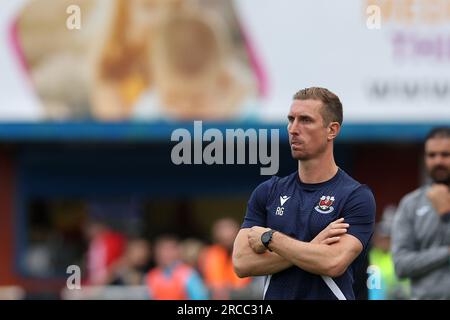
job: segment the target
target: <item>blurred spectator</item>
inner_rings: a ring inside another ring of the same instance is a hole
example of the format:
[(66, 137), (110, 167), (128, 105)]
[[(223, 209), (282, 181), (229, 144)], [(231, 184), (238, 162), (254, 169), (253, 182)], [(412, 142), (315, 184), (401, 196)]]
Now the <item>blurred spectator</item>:
[(205, 249), (205, 245), (202, 241), (193, 238), (189, 238), (182, 241), (180, 245), (181, 245), (181, 255), (182, 261), (190, 266), (200, 273), (201, 276), (200, 262), (203, 250)]
[(120, 233), (115, 231), (99, 220), (91, 220), (85, 228), (85, 231), (89, 241), (87, 256), (87, 264), (88, 278), (87, 280), (89, 285), (104, 285), (108, 283), (118, 264), (119, 260), (124, 252), (126, 244), (126, 238)]
[(150, 244), (144, 239), (137, 238), (129, 240), (125, 253), (119, 263), (109, 284), (116, 285), (138, 286), (144, 284), (144, 279), (145, 275), (149, 269), (149, 265), (151, 254)]
[(162, 236), (156, 240), (154, 250), (156, 267), (150, 270), (146, 277), (146, 281), (149, 292), (149, 296), (153, 299), (158, 300), (196, 300), (208, 298), (207, 291), (198, 273), (191, 267), (181, 261), (180, 244), (177, 238), (173, 236)]
[(202, 257), (202, 265), (201, 269), (204, 276), (205, 282), (211, 293), (212, 299), (231, 299), (233, 294), (249, 285), (251, 278), (240, 278), (235, 274), (232, 262), (232, 253), (234, 240), (239, 231), (239, 224), (231, 218), (224, 218), (215, 222), (212, 229), (212, 236), (214, 244), (208, 247)]
[(400, 281), (397, 277), (394, 270), (394, 265), (390, 249), (391, 247), (391, 235), (392, 225), (396, 209), (396, 207), (391, 205), (385, 208), (381, 221), (376, 225), (374, 235), (372, 248), (369, 253), (369, 258), (371, 266), (376, 266), (380, 272), (379, 286), (369, 286), (369, 300), (392, 300), (405, 299), (409, 297), (409, 284), (407, 280)]
[(411, 279), (411, 294), (413, 299), (450, 299), (450, 173), (450, 127), (433, 129), (425, 139), (425, 163), (427, 172), (431, 178), (431, 182), (408, 194), (401, 200), (398, 211), (394, 219), (394, 224), (392, 234), (392, 247), (396, 273), (400, 277), (406, 277)]
[(55, 271), (52, 262), (51, 242), (50, 242), (52, 234), (51, 232), (52, 230), (38, 226), (32, 226), (30, 232), (29, 236), (30, 240), (25, 257), (25, 267), (29, 274), (33, 276), (47, 276)]

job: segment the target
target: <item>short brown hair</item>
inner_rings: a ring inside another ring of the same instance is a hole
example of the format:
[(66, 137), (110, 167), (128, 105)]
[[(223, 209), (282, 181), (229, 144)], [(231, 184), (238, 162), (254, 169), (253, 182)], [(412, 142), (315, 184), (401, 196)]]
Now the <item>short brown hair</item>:
[(332, 92), (325, 88), (317, 87), (312, 87), (299, 90), (293, 97), (294, 100), (309, 100), (307, 99), (318, 100), (323, 103), (323, 107), (321, 109), (321, 113), (324, 121), (324, 125), (327, 126), (331, 122), (337, 122), (342, 126), (343, 118), (343, 109), (342, 104), (338, 96)]
[(435, 127), (429, 132), (425, 138), (425, 142), (429, 140), (429, 139), (438, 138), (450, 138), (450, 127)]

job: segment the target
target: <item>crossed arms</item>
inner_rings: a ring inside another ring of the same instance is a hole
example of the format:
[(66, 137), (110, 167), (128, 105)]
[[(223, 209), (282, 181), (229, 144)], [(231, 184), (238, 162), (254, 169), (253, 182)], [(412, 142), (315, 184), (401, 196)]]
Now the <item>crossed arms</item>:
[(257, 276), (273, 274), (286, 269), (294, 265), (304, 270), (315, 274), (333, 277), (337, 277), (343, 274), (348, 267), (361, 252), (363, 247), (360, 241), (352, 235), (346, 234), (347, 229), (349, 225), (343, 222), (343, 217), (331, 223), (310, 242), (305, 242), (294, 239), (280, 232), (275, 232), (269, 246), (272, 252), (268, 251), (261, 242), (261, 235), (270, 228), (256, 227), (241, 229), (235, 240), (233, 252), (233, 263), (236, 274), (240, 277)]

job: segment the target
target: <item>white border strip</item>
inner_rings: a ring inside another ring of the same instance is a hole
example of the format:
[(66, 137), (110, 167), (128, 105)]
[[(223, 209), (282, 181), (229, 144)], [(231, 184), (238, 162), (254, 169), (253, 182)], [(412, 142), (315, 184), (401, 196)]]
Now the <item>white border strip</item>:
[(347, 300), (343, 293), (331, 277), (327, 276), (322, 276), (322, 278), (333, 293), (339, 300)]
[(266, 293), (270, 284), (271, 279), (272, 275), (268, 275), (265, 280), (264, 289), (263, 295), (263, 299), (265, 299)]

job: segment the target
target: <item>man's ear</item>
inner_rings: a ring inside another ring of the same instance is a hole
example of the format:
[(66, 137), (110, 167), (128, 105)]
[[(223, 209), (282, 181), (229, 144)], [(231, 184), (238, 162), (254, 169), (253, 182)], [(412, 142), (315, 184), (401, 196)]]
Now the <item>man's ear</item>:
[(330, 122), (330, 123), (328, 126), (328, 140), (333, 140), (336, 138), (340, 131), (341, 126), (340, 125), (338, 122)]

